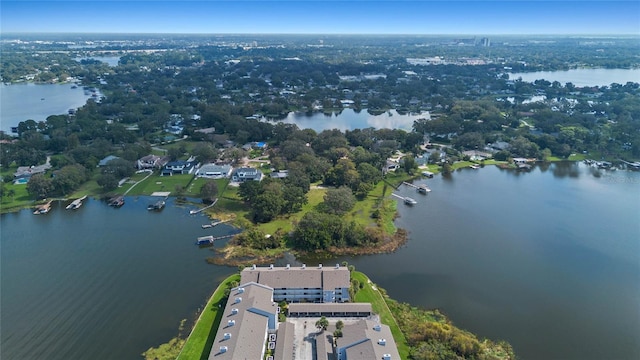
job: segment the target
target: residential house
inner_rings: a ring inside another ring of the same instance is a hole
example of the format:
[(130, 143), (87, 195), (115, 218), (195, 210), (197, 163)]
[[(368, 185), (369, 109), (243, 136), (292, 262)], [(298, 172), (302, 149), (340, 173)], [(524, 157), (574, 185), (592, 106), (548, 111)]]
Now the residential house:
[(471, 150), (469, 151), (464, 151), (462, 155), (469, 156), (469, 157), (471, 161), (481, 161), (492, 157), (493, 156), (489, 153), (476, 150)]
[(25, 179), (21, 181), (26, 183), (30, 177), (34, 175), (43, 173), (50, 169), (51, 165), (47, 163), (42, 165), (34, 166), (24, 166), (18, 167), (14, 175), (14, 180)]
[(168, 162), (168, 158), (164, 157), (165, 158), (155, 155), (151, 154), (141, 158), (137, 160), (136, 164), (136, 168), (140, 170), (161, 168)]
[(197, 163), (194, 161), (190, 161), (178, 160), (176, 161), (172, 161), (167, 163), (164, 167), (161, 173), (161, 176), (170, 176), (176, 174), (190, 174), (194, 173)]
[(204, 164), (196, 171), (196, 176), (205, 178), (216, 179), (227, 178), (231, 175), (232, 167), (229, 165)]
[(256, 181), (261, 181), (263, 174), (260, 170), (254, 168), (246, 167), (244, 168), (240, 168), (233, 170), (231, 177), (233, 182), (242, 182), (251, 180)]
[(288, 170), (281, 170), (277, 171), (274, 171), (270, 173), (270, 177), (272, 178), (283, 179), (288, 177)]

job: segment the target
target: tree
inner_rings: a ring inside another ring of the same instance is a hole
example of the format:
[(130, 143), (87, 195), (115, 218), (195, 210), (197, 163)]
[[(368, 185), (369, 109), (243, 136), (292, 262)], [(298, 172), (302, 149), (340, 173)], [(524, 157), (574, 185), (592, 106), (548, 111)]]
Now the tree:
[(450, 175), (452, 173), (453, 169), (450, 163), (445, 163), (442, 168), (442, 171), (444, 175)]
[(328, 189), (324, 197), (324, 201), (323, 210), (327, 213), (340, 215), (345, 213), (352, 209), (355, 204), (356, 200), (350, 188), (345, 186), (334, 189)]
[(195, 147), (191, 153), (195, 156), (196, 160), (201, 163), (208, 161), (213, 160), (217, 158), (218, 154), (217, 150), (210, 144), (206, 143), (199, 143)]
[(407, 174), (412, 175), (413, 175), (414, 171), (418, 168), (418, 165), (414, 158), (412, 154), (408, 154), (407, 156), (403, 157), (402, 161), (402, 165), (403, 169)]
[(54, 173), (55, 175), (52, 181), (52, 185), (54, 188), (54, 192), (60, 195), (69, 194), (75, 190), (88, 180), (88, 172), (81, 164), (73, 164), (71, 165), (67, 165)]
[(329, 324), (329, 322), (324, 315), (317, 321), (316, 321), (315, 325), (319, 330), (324, 331), (326, 330)]
[(184, 151), (179, 147), (170, 147), (168, 151), (168, 155), (172, 161), (174, 161), (180, 158), (184, 153)]
[(213, 202), (215, 198), (218, 193), (218, 189), (216, 181), (210, 180), (203, 184), (203, 185), (200, 190), (200, 196), (203, 200), (204, 201), (209, 202)]
[(38, 174), (31, 176), (27, 184), (27, 190), (30, 195), (40, 199), (46, 198), (54, 189), (52, 181), (50, 178), (46, 177), (42, 174)]
[(253, 181), (246, 181), (241, 183), (238, 189), (238, 194), (243, 201), (251, 203), (255, 201), (255, 200), (262, 190), (261, 182)]
[(97, 184), (102, 187), (103, 191), (106, 192), (111, 191), (117, 188), (118, 186), (118, 181), (116, 177), (112, 174), (108, 173), (104, 174), (101, 174), (97, 179)]
[(117, 179), (121, 179), (133, 175), (135, 168), (133, 162), (124, 159), (118, 158), (120, 159), (114, 159), (108, 162), (102, 169), (102, 174), (111, 174)]

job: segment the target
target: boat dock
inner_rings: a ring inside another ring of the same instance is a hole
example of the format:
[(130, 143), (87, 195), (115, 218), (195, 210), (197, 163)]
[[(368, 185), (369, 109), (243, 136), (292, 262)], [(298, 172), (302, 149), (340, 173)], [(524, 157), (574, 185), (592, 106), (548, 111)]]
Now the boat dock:
[(51, 210), (51, 206), (52, 200), (51, 200), (44, 204), (38, 205), (33, 213), (35, 215), (45, 214), (49, 212)]
[(164, 200), (160, 200), (156, 202), (156, 203), (148, 205), (147, 210), (152, 211), (158, 211), (163, 209), (165, 205), (166, 204)]
[(124, 205), (124, 196), (116, 196), (112, 198), (108, 201), (109, 206), (118, 207)]
[(391, 194), (391, 195), (402, 200), (408, 205), (413, 205), (417, 204), (417, 201), (415, 199), (408, 197), (403, 197), (394, 193)]
[(209, 224), (203, 224), (202, 227), (204, 229), (211, 228), (223, 223), (230, 221), (231, 220), (225, 220), (223, 221), (219, 221), (213, 222)]
[(626, 165), (628, 166), (626, 167), (632, 170), (640, 170), (640, 162), (630, 162), (620, 159), (620, 161)]
[(421, 185), (415, 185), (407, 182), (403, 182), (403, 184), (414, 188), (420, 193), (425, 194), (429, 192), (431, 192), (431, 190), (428, 186), (423, 184)]
[(87, 195), (86, 195), (82, 197), (74, 200), (68, 205), (66, 207), (67, 210), (75, 210), (81, 207), (83, 203), (81, 202), (84, 201), (87, 197)]
[(191, 215), (199, 213), (207, 209), (212, 207), (217, 203), (218, 199), (217, 197), (213, 202), (213, 203), (203, 208), (196, 210), (190, 210), (189, 214), (191, 214)]
[(228, 234), (230, 235), (226, 235), (215, 237), (211, 235), (199, 237), (197, 239), (196, 245), (211, 245), (215, 242), (214, 241), (232, 237), (236, 235), (237, 234)]

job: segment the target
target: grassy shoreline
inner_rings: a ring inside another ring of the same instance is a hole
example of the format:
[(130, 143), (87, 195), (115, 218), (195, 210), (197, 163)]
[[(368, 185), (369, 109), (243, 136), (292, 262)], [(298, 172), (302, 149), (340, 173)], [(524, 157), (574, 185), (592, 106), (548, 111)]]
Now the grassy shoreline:
[(231, 285), (240, 281), (240, 275), (237, 273), (226, 278), (219, 284), (210, 297), (195, 322), (187, 338), (183, 339), (180, 334), (166, 343), (160, 345), (156, 348), (150, 348), (141, 355), (146, 359), (151, 360), (171, 360), (175, 359), (180, 360), (207, 359), (222, 317), (222, 311), (225, 305), (223, 302), (226, 298), (226, 291)]

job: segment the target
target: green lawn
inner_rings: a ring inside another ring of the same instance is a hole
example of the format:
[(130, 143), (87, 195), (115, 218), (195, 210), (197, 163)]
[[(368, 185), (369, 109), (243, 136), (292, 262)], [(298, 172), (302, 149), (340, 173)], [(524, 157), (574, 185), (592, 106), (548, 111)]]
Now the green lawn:
[[(176, 186), (188, 187), (194, 178), (194, 174), (188, 174), (168, 176), (161, 176), (154, 174), (148, 178), (135, 186), (127, 195), (137, 196), (150, 195), (154, 192), (170, 192), (175, 195)], [(136, 174), (131, 178), (130, 182), (135, 182), (141, 180), (149, 174), (147, 173), (140, 174)], [(119, 188), (116, 192), (121, 194), (128, 190), (133, 184), (128, 182), (126, 185)], [(189, 197), (190, 193), (187, 192), (184, 194)]]
[[(23, 208), (28, 207), (34, 204), (34, 200), (30, 196), (27, 191), (27, 184), (16, 184), (11, 183), (9, 184), (3, 184), (5, 189), (5, 196), (3, 196), (0, 205), (0, 213), (3, 213), (18, 210)], [(13, 196), (9, 196), (8, 192), (12, 190), (14, 192)]]
[(409, 349), (406, 339), (395, 320), (386, 303), (382, 295), (379, 290), (372, 288), (376, 284), (371, 283), (368, 277), (363, 273), (356, 271), (351, 271), (351, 278), (358, 280), (362, 287), (356, 294), (355, 302), (360, 302), (371, 303), (373, 311), (379, 315), (382, 323), (389, 326), (397, 346), (401, 359), (408, 359)]
[(235, 274), (230, 276), (221, 283), (214, 292), (196, 323), (184, 346), (176, 360), (207, 359), (213, 344), (223, 313), (225, 305), (223, 297), (226, 289), (232, 282), (240, 282), (240, 274)]

